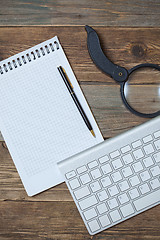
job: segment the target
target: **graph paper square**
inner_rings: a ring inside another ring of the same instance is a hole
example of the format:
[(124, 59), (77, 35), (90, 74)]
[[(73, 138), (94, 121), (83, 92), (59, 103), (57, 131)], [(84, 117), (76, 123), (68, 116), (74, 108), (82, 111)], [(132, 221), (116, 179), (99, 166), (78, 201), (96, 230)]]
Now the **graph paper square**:
[[(31, 196), (58, 184), (64, 181), (57, 167), (57, 162), (61, 161), (94, 145), (100, 143), (103, 139), (81, 91), (61, 46), (56, 36), (54, 38), (47, 41), (1, 62), (0, 64), (3, 72), (0, 76), (0, 107), (1, 111), (0, 122), (0, 127), (9, 150), (27, 192)], [(63, 66), (67, 74), (71, 81), (77, 96), (93, 127), (96, 137), (94, 138), (86, 126), (78, 110), (61, 77), (57, 68), (59, 66)]]

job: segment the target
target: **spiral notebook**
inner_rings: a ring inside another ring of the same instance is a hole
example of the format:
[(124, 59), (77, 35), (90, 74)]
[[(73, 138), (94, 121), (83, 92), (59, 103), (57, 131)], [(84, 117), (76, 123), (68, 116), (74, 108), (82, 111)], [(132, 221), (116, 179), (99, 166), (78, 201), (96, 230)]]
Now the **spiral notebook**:
[[(16, 55), (0, 62), (0, 108), (1, 112), (0, 117), (0, 129), (5, 140), (11, 155), (28, 195), (32, 196), (64, 181), (63, 175), (61, 175), (57, 166), (57, 162), (69, 157), (103, 141), (102, 136), (84, 97), (67, 59), (57, 37), (53, 38)], [(59, 65), (63, 66), (74, 88), (76, 94), (94, 130), (96, 137), (92, 135), (86, 126), (57, 69)]]

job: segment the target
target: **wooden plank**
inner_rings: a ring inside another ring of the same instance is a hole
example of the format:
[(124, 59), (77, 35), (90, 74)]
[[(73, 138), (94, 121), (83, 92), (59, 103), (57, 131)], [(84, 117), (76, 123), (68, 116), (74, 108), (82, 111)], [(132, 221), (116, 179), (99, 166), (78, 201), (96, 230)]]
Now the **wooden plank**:
[[(111, 78), (100, 72), (100, 71), (93, 63), (88, 54), (86, 40), (86, 33), (83, 27), (13, 27), (3, 27), (0, 32), (0, 58), (1, 60), (26, 49), (30, 47), (54, 36), (54, 35), (58, 35), (64, 49), (85, 95), (105, 138), (113, 136), (124, 130), (141, 123), (145, 120), (135, 117), (126, 110), (123, 105), (119, 96), (119, 86)], [(130, 68), (137, 64), (145, 62), (159, 63), (160, 55), (160, 41), (159, 37), (160, 33), (160, 28), (121, 28), (95, 27), (100, 37), (101, 43), (104, 51), (111, 60), (117, 64)], [(156, 72), (153, 78), (153, 72), (149, 72), (145, 69), (140, 72), (135, 82), (135, 86), (142, 85), (146, 87), (142, 89), (145, 95), (144, 98), (147, 99), (150, 95), (151, 84), (157, 87), (160, 82), (160, 73)], [(150, 100), (150, 105), (158, 98), (153, 95)], [(144, 101), (141, 109), (145, 111), (146, 105)], [(157, 109), (158, 99), (156, 103), (155, 109)], [(137, 101), (137, 106), (142, 103)], [(116, 125), (112, 122), (115, 118)], [(4, 140), (3, 139), (0, 135), (0, 140)], [(124, 124), (124, 118), (127, 123)]]
[[(4, 240), (8, 239), (13, 240), (17, 240), (21, 239), (28, 240), (33, 239), (40, 240), (44, 239), (49, 240), (76, 240), (88, 239), (123, 240), (125, 239), (130, 240), (137, 239), (141, 240), (150, 239), (155, 240), (159, 239), (160, 233), (159, 223), (160, 221), (160, 205), (118, 225), (93, 237), (89, 236), (87, 231), (73, 201), (65, 184), (59, 185), (33, 197), (28, 197), (24, 189), (6, 146), (4, 142), (0, 142), (0, 239)], [(81, 85), (82, 89), (100, 127), (105, 138), (109, 138), (146, 121), (146, 119), (139, 118), (129, 113), (122, 104), (119, 93), (119, 86), (113, 82), (110, 78), (100, 72), (93, 64), (88, 54), (86, 44), (86, 34), (83, 27), (49, 27), (45, 28), (41, 27), (28, 27), (20, 28), (5, 27), (0, 29), (0, 58), (1, 60), (51, 37), (55, 35), (58, 35), (75, 73)], [(101, 41), (105, 51), (111, 59), (117, 63), (129, 68), (141, 62), (146, 62), (159, 63), (160, 55), (159, 51), (160, 45), (159, 38), (160, 28), (119, 28), (111, 28), (101, 27), (95, 29), (100, 33)], [(146, 94), (147, 105), (153, 102), (148, 93), (151, 88), (150, 82), (155, 83), (150, 77), (152, 73), (144, 77), (145, 70), (140, 73), (141, 82), (137, 81), (134, 86), (137, 92), (138, 89)], [(139, 99), (137, 107), (142, 103)], [(145, 80), (144, 88), (142, 88), (142, 84)], [(142, 109), (146, 110), (144, 104)], [(156, 84), (159, 77), (156, 77)], [(4, 1), (7, 5), (9, 1)]]
[[(125, 131), (146, 121), (147, 119), (140, 118), (130, 113), (124, 106), (121, 101), (119, 90), (119, 86), (115, 86), (95, 85), (82, 85), (83, 91), (87, 99), (90, 104), (91, 108), (104, 137), (109, 138), (117, 135)], [(7, 200), (5, 199), (14, 200), (19, 200), (23, 199), (33, 201), (59, 201), (62, 199), (65, 201), (71, 201), (71, 198), (65, 185), (65, 184), (60, 185), (56, 187), (46, 191), (32, 198), (27, 197), (26, 193), (21, 182), (18, 174), (15, 168), (6, 146), (4, 142), (1, 142), (0, 147), (0, 192), (4, 193), (0, 195), (0, 200)], [(142, 101), (138, 103), (146, 109), (146, 105), (148, 106), (153, 101), (148, 93), (148, 101), (145, 103)], [(138, 86), (138, 91), (139, 89), (142, 95), (144, 89), (144, 92), (147, 92), (146, 88), (142, 87), (142, 90), (140, 90), (141, 86)], [(157, 103), (157, 110), (160, 104)]]
[[(92, 62), (89, 56), (87, 48), (87, 35), (84, 27), (0, 27), (0, 60), (4, 59), (39, 43), (56, 35), (58, 36), (60, 41), (75, 72), (79, 81), (82, 82), (86, 81), (103, 82), (107, 80), (108, 83), (114, 83), (111, 79), (100, 73), (100, 72)], [(143, 63), (144, 62), (159, 63), (160, 55), (160, 41), (159, 37), (160, 33), (160, 28), (132, 28), (98, 27), (94, 27), (100, 38), (101, 44), (105, 54), (115, 63), (125, 67), (130, 68), (137, 64)]]
[(157, 0), (142, 0), (144, 1), (136, 0), (111, 0), (113, 1), (105, 0), (93, 0), (95, 1), (89, 0), (75, 0), (57, 0), (59, 1), (44, 0), (46, 1), (40, 0), (29, 1), (25, 0), (1, 0), (0, 17), (0, 25), (3, 26), (10, 25), (14, 26), (21, 25), (58, 25), (56, 26), (65, 25), (80, 25), (93, 24), (99, 26), (159, 26), (160, 14), (160, 2)]
[[(117, 135), (125, 131), (146, 121), (148, 119), (141, 118), (134, 115), (127, 109), (122, 102), (120, 95), (120, 87), (117, 85), (112, 85), (108, 86), (104, 85), (81, 85), (82, 90), (88, 102), (92, 112), (102, 133), (104, 138), (109, 138)], [(134, 91), (135, 93), (139, 92), (139, 98), (134, 98), (133, 106), (135, 106), (135, 109), (139, 110), (142, 112), (151, 112), (159, 110), (159, 100), (154, 101), (155, 97), (156, 91), (153, 92), (153, 94), (150, 93), (151, 87), (146, 85), (147, 86), (136, 86)], [(155, 85), (155, 90), (160, 86)]]
[[(26, 49), (34, 45), (52, 37), (58, 35), (70, 62), (92, 111), (105, 139), (114, 136), (146, 121), (146, 119), (140, 118), (133, 115), (124, 107), (120, 98), (119, 85), (114, 82), (111, 78), (100, 72), (92, 62), (87, 51), (86, 40), (86, 33), (83, 27), (36, 27), (8, 27), (4, 28), (1, 28), (0, 35), (1, 42), (0, 53), (1, 60)], [(119, 28), (112, 28), (102, 27), (96, 29), (98, 32), (105, 52), (115, 63), (120, 64), (129, 68), (137, 64), (144, 62), (149, 62), (156, 63), (160, 57), (160, 50), (159, 52), (160, 42), (158, 36), (160, 32), (159, 28), (151, 29), (153, 28)], [(6, 148), (4, 148), (5, 145), (3, 141), (0, 146), (0, 170), (1, 174), (0, 191), (1, 191), (0, 198), (2, 200), (8, 199), (13, 200), (30, 199), (27, 197), (16, 170)], [(65, 185), (66, 184), (62, 184), (32, 198), (31, 201), (58, 201), (62, 199), (66, 201), (71, 201), (71, 198)], [(144, 85), (140, 85), (135, 81), (135, 92), (139, 90), (140, 92), (144, 94), (146, 101), (140, 100), (136, 103), (138, 108), (141, 104), (141, 109), (145, 112), (147, 106), (151, 105), (154, 99), (150, 97), (151, 84), (149, 85), (150, 80), (153, 84), (154, 83), (152, 79), (150, 79), (151, 74), (144, 75), (145, 71), (141, 73), (142, 83), (147, 83)], [(132, 51), (134, 46), (141, 46), (144, 51)], [(154, 105), (156, 109), (160, 106), (158, 101)], [(157, 77), (155, 83), (159, 83)], [(10, 33), (14, 37), (10, 38)]]
[(25, 201), (21, 202), (17, 201), (13, 202), (9, 201), (4, 201), (6, 202), (1, 202), (0, 207), (1, 220), (0, 229), (0, 239), (3, 240), (7, 239), (14, 240), (24, 239), (27, 240), (33, 239), (40, 240), (63, 240), (80, 240), (84, 239), (88, 240), (91, 239), (96, 240), (100, 239), (111, 240), (123, 240), (125, 239), (130, 240), (136, 239), (143, 240), (150, 239), (154, 240), (158, 240), (160, 235), (160, 230), (159, 226), (160, 218), (160, 205), (135, 217), (115, 226), (112, 228), (92, 237), (88, 233), (78, 212), (74, 203), (72, 202), (31, 202)]
[[(159, 239), (160, 233), (159, 225), (160, 217), (160, 205), (127, 221), (97, 235), (92, 238), (89, 236), (87, 231), (65, 184), (64, 183), (48, 190), (31, 198), (27, 196), (11, 158), (4, 142), (0, 142), (0, 239), (4, 240), (8, 239), (13, 240), (23, 239), (27, 240), (32, 239), (40, 240), (45, 239), (62, 240), (60, 239), (69, 240), (95, 239), (99, 238), (108, 240), (113, 239), (126, 240), (139, 239), (150, 239), (155, 240)], [(0, 56), (4, 58), (23, 50), (58, 33), (63, 43), (65, 51), (69, 57), (70, 61), (92, 110), (105, 138), (109, 138), (122, 132), (147, 120), (139, 118), (129, 113), (122, 104), (119, 93), (119, 86), (113, 82), (110, 78), (100, 72), (93, 64), (88, 55), (86, 44), (86, 36), (83, 28), (79, 28), (76, 33), (74, 31), (74, 36), (77, 42), (74, 41), (72, 45), (69, 36), (72, 32), (74, 28), (57, 28), (49, 28), (45, 29), (41, 28), (1, 28), (0, 34), (1, 44)], [(126, 65), (129, 67), (142, 61), (147, 61), (156, 62), (159, 57), (159, 42), (155, 40), (159, 33), (159, 29), (152, 30), (153, 29), (134, 29), (134, 40), (139, 31), (143, 35), (147, 50), (145, 55), (140, 56), (138, 51), (138, 55), (132, 54), (137, 52), (125, 51), (124, 40), (120, 32), (131, 34), (131, 29), (119, 29), (98, 28), (102, 37), (102, 45), (110, 46), (110, 50), (106, 46), (105, 50), (115, 62)], [(146, 92), (147, 106), (152, 100), (147, 92), (151, 89), (149, 77), (145, 80), (142, 72), (142, 80), (146, 83), (144, 87), (136, 82), (134, 87), (138, 90)], [(116, 40), (112, 49), (111, 37), (108, 42), (107, 35), (110, 31), (121, 42), (120, 47)], [(13, 33), (14, 39), (8, 37), (9, 33)], [(126, 53), (129, 58), (129, 65), (127, 61)], [(151, 30), (152, 37), (147, 32)], [(33, 38), (35, 31), (37, 37)], [(103, 38), (103, 32), (107, 33)], [(139, 99), (138, 104), (142, 103)], [(130, 36), (128, 42), (132, 39)], [(151, 49), (154, 44), (155, 48)], [(121, 57), (121, 62), (118, 57)], [(149, 43), (147, 40), (149, 36)], [(34, 41), (30, 37), (35, 39)]]

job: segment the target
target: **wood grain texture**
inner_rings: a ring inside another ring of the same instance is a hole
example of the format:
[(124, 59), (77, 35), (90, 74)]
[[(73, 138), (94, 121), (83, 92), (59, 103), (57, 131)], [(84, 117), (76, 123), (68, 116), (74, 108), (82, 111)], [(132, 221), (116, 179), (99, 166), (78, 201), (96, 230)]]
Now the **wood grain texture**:
[[(146, 120), (135, 116), (134, 116), (124, 107), (120, 97), (119, 85), (113, 81), (110, 77), (102, 73), (93, 63), (88, 54), (86, 39), (86, 33), (84, 27), (8, 27), (0, 29), (0, 60), (4, 59), (12, 55), (24, 50), (56, 35), (58, 36), (68, 58), (80, 84), (104, 137), (108, 138), (139, 124)], [(146, 62), (159, 63), (160, 55), (160, 28), (121, 28), (95, 27), (100, 37), (101, 43), (105, 53), (114, 62), (129, 69), (137, 64)], [(144, 69), (140, 74), (141, 82), (138, 78), (135, 84), (135, 93), (139, 88), (146, 101), (145, 103), (143, 99), (136, 101), (135, 106), (138, 108), (141, 104), (141, 110), (145, 112), (148, 106), (154, 102), (154, 106), (156, 110), (159, 109), (159, 105), (160, 101), (155, 101), (155, 96), (150, 96), (151, 83), (158, 89), (160, 84), (160, 75), (157, 73), (157, 77), (152, 78), (152, 73), (146, 74)]]
[(72, 202), (31, 202), (25, 201), (21, 202), (15, 201), (5, 201), (0, 204), (1, 221), (0, 228), (0, 239), (3, 240), (9, 239), (10, 240), (26, 240), (30, 239), (43, 240), (90, 240), (88, 239), (97, 240), (134, 240), (159, 240), (160, 232), (159, 228), (160, 216), (160, 209), (158, 206), (147, 211), (135, 217), (113, 227), (94, 236), (89, 236), (89, 235), (78, 212), (74, 203)]
[[(7, 149), (5, 142), (1, 141), (0, 144), (0, 240), (17, 240), (21, 239), (26, 240), (34, 239), (39, 240), (87, 240), (91, 239), (96, 240), (134, 240), (160, 240), (160, 234), (159, 223), (160, 221), (160, 205), (93, 237), (89, 236), (87, 231), (65, 184), (59, 185), (33, 197), (27, 196), (17, 172)], [(92, 62), (87, 51), (86, 38), (86, 33), (83, 27), (0, 27), (0, 60), (4, 59), (39, 43), (56, 35), (58, 36), (68, 58), (89, 104), (100, 128), (104, 137), (109, 138), (114, 136), (146, 121), (147, 120), (132, 115), (123, 105), (120, 97), (119, 86), (109, 77), (99, 71)], [(95, 27), (100, 36), (100, 38), (104, 51), (112, 61), (125, 67), (130, 68), (137, 64), (144, 62), (159, 63), (160, 55), (160, 28), (139, 28)], [(147, 105), (153, 101), (147, 93), (152, 87), (149, 83), (154, 83), (154, 79), (150, 78), (152, 73), (146, 75), (146, 70), (141, 72), (141, 82), (135, 82), (135, 88), (145, 94), (147, 101)], [(141, 104), (145, 112), (146, 104), (138, 100), (137, 104)], [(156, 77), (156, 84), (159, 84), (159, 77)]]
[(160, 16), (160, 4), (159, 0), (116, 0), (80, 0), (56, 0), (58, 1), (50, 0), (34, 0), (30, 1), (26, 0), (1, 0), (0, 17), (0, 25), (3, 26), (10, 25), (14, 26), (21, 25), (55, 25), (59, 26), (64, 25), (83, 25), (90, 24), (100, 26), (159, 26)]
[(0, 148), (0, 224), (0, 239), (3, 240), (9, 239), (10, 240), (17, 240), (21, 239), (26, 240), (32, 239), (41, 240), (79, 240), (88, 239), (98, 240), (102, 239), (109, 240), (131, 240), (135, 239), (144, 240), (148, 239), (153, 240), (158, 240), (160, 235), (159, 223), (160, 221), (160, 206), (151, 209), (133, 218), (111, 228), (93, 237), (89, 236), (87, 231), (73, 201), (65, 184), (64, 183), (58, 186), (48, 190), (34, 197), (27, 197), (11, 159), (7, 149), (3, 143), (1, 143)]

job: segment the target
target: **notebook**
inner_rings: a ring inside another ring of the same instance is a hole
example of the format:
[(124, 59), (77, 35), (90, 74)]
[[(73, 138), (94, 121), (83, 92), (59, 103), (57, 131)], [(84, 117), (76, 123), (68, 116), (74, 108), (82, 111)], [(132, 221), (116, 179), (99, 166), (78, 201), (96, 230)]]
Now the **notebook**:
[[(15, 165), (28, 195), (32, 196), (65, 181), (62, 175), (61, 175), (57, 166), (57, 162), (76, 154), (90, 147), (103, 141), (103, 138), (94, 119), (71, 68), (57, 37), (55, 37), (16, 55), (0, 62), (0, 108), (1, 112), (0, 117), (0, 129), (5, 140)], [(76, 94), (94, 130), (96, 137), (93, 136), (88, 129), (64, 83), (57, 69), (60, 64), (64, 68), (74, 88)]]

